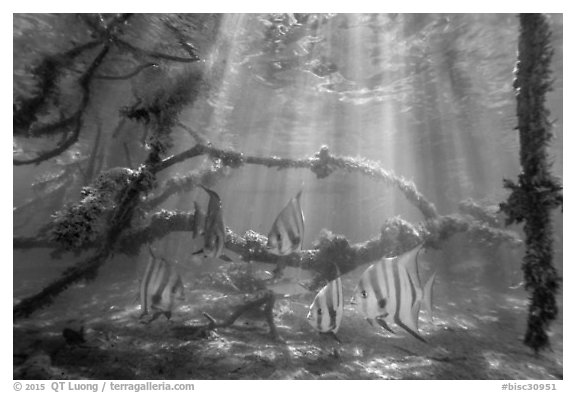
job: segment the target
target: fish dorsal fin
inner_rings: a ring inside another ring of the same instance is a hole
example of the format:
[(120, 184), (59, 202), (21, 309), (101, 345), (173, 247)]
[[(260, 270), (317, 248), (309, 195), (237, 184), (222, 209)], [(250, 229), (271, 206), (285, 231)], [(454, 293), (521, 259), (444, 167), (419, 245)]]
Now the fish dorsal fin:
[(157, 257), (153, 250), (151, 245), (149, 243), (148, 245), (148, 249), (151, 256), (155, 261), (157, 258)]
[(398, 264), (402, 266), (407, 271), (414, 283), (417, 288), (422, 288), (418, 270), (417, 257), (423, 245), (420, 245), (415, 247), (407, 252), (398, 256)]
[[(288, 201), (277, 216), (273, 224), (273, 228), (278, 226), (280, 222), (284, 219), (285, 221), (289, 216), (290, 212), (293, 207), (292, 202), (295, 201), (298, 208), (300, 210), (299, 213), (302, 213), (300, 203), (300, 199), (302, 191), (301, 189), (297, 194)], [(303, 218), (303, 213), (302, 216)]]
[(301, 198), (303, 190), (303, 188), (300, 188), (300, 189), (296, 195), (295, 195), (294, 199), (296, 202), (296, 204), (302, 217), (302, 221), (305, 222), (305, 218), (301, 207)]
[(300, 188), (300, 189), (295, 196), (295, 199), (298, 201), (300, 201), (303, 190), (303, 188)]
[(201, 184), (198, 185), (207, 192), (211, 199), (212, 197), (216, 198), (218, 200), (220, 199), (217, 193)]
[[(209, 197), (208, 208), (208, 212), (213, 211), (217, 211), (222, 209), (222, 202), (220, 196), (214, 191), (200, 184), (200, 188), (201, 187), (208, 193)], [(207, 216), (209, 215), (207, 212)]]

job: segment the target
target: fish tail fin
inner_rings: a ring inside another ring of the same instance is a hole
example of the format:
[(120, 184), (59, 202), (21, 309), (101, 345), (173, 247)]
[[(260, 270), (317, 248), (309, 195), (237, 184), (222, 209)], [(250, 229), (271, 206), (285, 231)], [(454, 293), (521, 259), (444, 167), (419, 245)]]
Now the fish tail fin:
[(430, 277), (424, 287), (423, 292), (423, 302), (428, 314), (430, 323), (433, 323), (432, 302), (432, 289), (434, 281), (436, 276), (436, 272), (434, 272)]

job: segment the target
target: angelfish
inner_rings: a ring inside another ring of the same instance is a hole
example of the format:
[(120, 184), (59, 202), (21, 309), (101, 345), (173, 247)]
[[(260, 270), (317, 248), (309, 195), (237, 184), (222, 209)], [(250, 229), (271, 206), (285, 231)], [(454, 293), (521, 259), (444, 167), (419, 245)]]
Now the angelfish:
[[(203, 235), (204, 233), (204, 244), (203, 248), (193, 253), (193, 255), (202, 253), (207, 257), (217, 258), (221, 256), (224, 248), (226, 233), (222, 210), (222, 203), (218, 194), (202, 185), (200, 185), (208, 194), (210, 198), (204, 224)], [(197, 230), (195, 230), (194, 237), (196, 234)]]
[(394, 323), (417, 339), (425, 342), (418, 332), (418, 316), (422, 303), (429, 313), (429, 319), (432, 320), (432, 310), (431, 297), (435, 273), (430, 276), (423, 289), (422, 288), (418, 272), (417, 257), (422, 247), (421, 245), (401, 255), (393, 258), (385, 258), (370, 266), (362, 275), (356, 288), (351, 302), (363, 313), (368, 321), (372, 326), (374, 321), (390, 332), (394, 333), (389, 324)]
[(343, 298), (342, 283), (339, 276), (335, 280), (331, 281), (320, 290), (309, 307), (309, 311), (307, 315), (307, 319), (311, 326), (321, 333), (328, 333), (333, 335), (336, 340), (340, 341), (336, 335), (341, 324), (343, 313)]
[(140, 318), (151, 313), (153, 317), (147, 322), (151, 322), (163, 314), (169, 320), (173, 310), (179, 302), (184, 301), (184, 289), (181, 277), (167, 260), (151, 256), (140, 286), (140, 296), (142, 313)]
[(302, 190), (300, 190), (295, 197), (291, 198), (290, 200), (276, 218), (268, 235), (267, 248), (270, 253), (281, 256), (290, 254), (297, 251), (301, 250), (304, 236), (304, 216), (300, 205), (300, 201)]

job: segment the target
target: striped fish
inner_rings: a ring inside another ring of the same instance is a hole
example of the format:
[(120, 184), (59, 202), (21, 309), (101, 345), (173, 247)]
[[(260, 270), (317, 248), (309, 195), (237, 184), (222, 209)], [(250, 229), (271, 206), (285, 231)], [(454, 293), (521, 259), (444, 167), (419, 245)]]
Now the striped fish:
[(366, 317), (369, 323), (373, 325), (374, 320), (388, 331), (394, 333), (388, 325), (393, 322), (416, 338), (425, 342), (418, 332), (418, 316), (422, 302), (429, 313), (430, 321), (432, 319), (431, 295), (435, 272), (429, 279), (426, 285), (422, 288), (418, 272), (417, 258), (421, 245), (395, 258), (386, 258), (370, 266), (362, 275), (352, 298), (352, 302)]
[(303, 241), (304, 231), (304, 216), (300, 205), (300, 201), (302, 190), (300, 190), (296, 196), (292, 198), (279, 214), (276, 219), (268, 235), (268, 239), (267, 248), (270, 253), (281, 256), (290, 254), (297, 251), (301, 250)]
[(140, 318), (152, 313), (152, 318), (147, 322), (151, 322), (163, 314), (170, 320), (172, 311), (179, 302), (184, 300), (184, 289), (181, 277), (174, 269), (168, 261), (162, 258), (158, 258), (151, 256), (140, 286), (140, 296), (142, 313)]
[(339, 341), (335, 335), (341, 324), (343, 312), (343, 300), (342, 283), (340, 277), (336, 278), (321, 289), (310, 306), (307, 319), (311, 326), (321, 333), (331, 333)]
[(209, 195), (210, 198), (206, 215), (204, 227), (204, 245), (202, 249), (194, 253), (193, 255), (203, 253), (205, 257), (219, 258), (223, 252), (226, 235), (226, 231), (223, 216), (221, 199), (217, 193), (201, 185), (200, 185)]

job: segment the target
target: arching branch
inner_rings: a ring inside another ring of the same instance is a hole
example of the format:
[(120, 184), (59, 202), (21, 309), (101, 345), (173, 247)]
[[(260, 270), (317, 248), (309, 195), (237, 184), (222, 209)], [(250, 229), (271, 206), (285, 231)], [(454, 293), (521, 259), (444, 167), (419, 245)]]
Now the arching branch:
[(312, 157), (300, 159), (295, 159), (275, 157), (265, 157), (247, 156), (242, 153), (230, 150), (224, 150), (201, 144), (196, 144), (193, 148), (167, 158), (154, 168), (155, 173), (190, 158), (205, 154), (221, 160), (224, 165), (234, 168), (247, 164), (262, 165), (271, 168), (283, 169), (296, 168), (309, 169), (316, 174), (318, 178), (325, 178), (335, 171), (357, 172), (395, 187), (414, 205), (419, 209), (425, 218), (436, 218), (438, 214), (435, 206), (424, 197), (417, 189), (414, 183), (381, 168), (379, 164), (368, 160), (334, 156), (330, 153), (328, 147), (324, 146)]
[(197, 143), (205, 145), (209, 145), (210, 144), (208, 140), (190, 127), (178, 121), (177, 125), (185, 130), (189, 135), (193, 137), (196, 142)]
[(55, 157), (59, 155), (65, 151), (77, 142), (82, 124), (81, 117), (81, 113), (77, 112), (74, 116), (68, 119), (70, 124), (74, 126), (74, 128), (71, 135), (62, 142), (54, 149), (47, 151), (39, 153), (36, 157), (28, 159), (14, 159), (12, 164), (17, 166), (21, 165), (38, 164), (51, 158)]
[[(457, 233), (469, 232), (475, 238), (494, 247), (503, 242), (515, 248), (523, 243), (514, 233), (487, 226), (477, 221), (469, 220), (458, 215), (454, 215), (426, 221), (415, 226), (398, 218), (389, 219), (383, 224), (380, 235), (361, 243), (352, 244), (343, 236), (324, 231), (317, 241), (317, 248), (303, 251), (282, 257), (269, 253), (266, 246), (267, 237), (250, 230), (241, 236), (228, 228), (226, 237), (225, 248), (239, 255), (242, 260), (278, 264), (300, 268), (318, 273), (320, 280), (311, 286), (323, 284), (321, 280), (334, 278), (334, 263), (338, 266), (343, 275), (364, 264), (371, 263), (384, 257), (398, 255), (423, 242), (432, 247), (436, 247)], [(133, 255), (137, 254), (141, 247), (175, 232), (189, 232), (191, 237), (195, 227), (199, 225), (198, 221), (204, 217), (204, 212), (176, 212), (163, 210), (153, 215), (147, 225), (125, 232), (117, 243), (116, 251)], [(14, 249), (25, 249), (33, 247), (58, 247), (57, 243), (44, 239), (14, 238)], [(95, 247), (98, 242), (85, 244), (84, 248)]]

